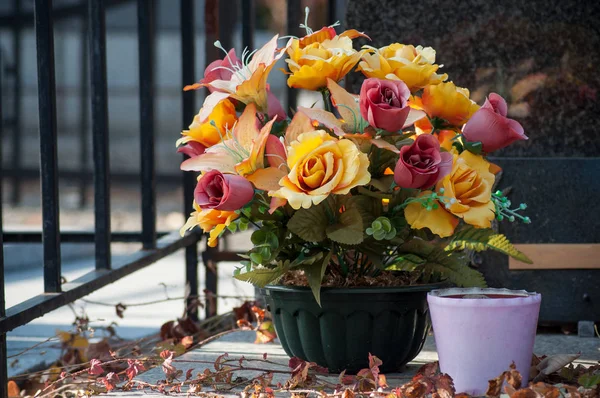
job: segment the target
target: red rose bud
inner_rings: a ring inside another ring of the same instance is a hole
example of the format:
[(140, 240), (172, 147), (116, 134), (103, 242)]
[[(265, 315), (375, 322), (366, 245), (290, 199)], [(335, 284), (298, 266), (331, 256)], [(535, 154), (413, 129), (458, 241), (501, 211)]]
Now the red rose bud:
[(448, 152), (441, 152), (439, 142), (437, 138), (430, 134), (422, 134), (417, 137), (412, 145), (408, 146), (403, 146), (400, 150), (400, 157), (394, 171), (394, 179), (397, 185), (403, 188), (414, 188), (423, 189), (431, 187), (451, 171), (453, 156)]
[(202, 175), (194, 191), (194, 199), (201, 209), (213, 209), (227, 211), (231, 211), (238, 210), (250, 201), (255, 193), (252, 184), (243, 177), (229, 174), (223, 174), (217, 170), (212, 170)]
[(401, 130), (409, 114), (410, 110), (408, 103), (408, 99), (410, 95), (410, 91), (404, 82), (391, 80), (383, 80), (375, 78), (369, 78), (364, 81), (361, 88), (360, 97), (360, 111), (363, 118), (368, 121), (371, 126), (391, 132), (395, 132)]
[(491, 93), (481, 108), (475, 112), (463, 128), (462, 135), (467, 141), (476, 142), (481, 142), (483, 151), (489, 153), (505, 147), (518, 140), (526, 140), (528, 139), (521, 124), (514, 120), (506, 117), (508, 108), (505, 100), (499, 95), (495, 93)]

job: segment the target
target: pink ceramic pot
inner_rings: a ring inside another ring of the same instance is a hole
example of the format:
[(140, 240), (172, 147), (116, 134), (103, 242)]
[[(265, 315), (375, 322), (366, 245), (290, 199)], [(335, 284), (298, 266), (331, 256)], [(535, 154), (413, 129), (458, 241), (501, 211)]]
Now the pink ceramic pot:
[(431, 291), (428, 295), (428, 301), (436, 345), (438, 352), (441, 371), (450, 375), (453, 379), (457, 392), (464, 392), (476, 396), (485, 394), (489, 381), (508, 369), (513, 360), (525, 383), (528, 379), (541, 300), (541, 294), (505, 289), (488, 289), (472, 288), (466, 289), (452, 288)]

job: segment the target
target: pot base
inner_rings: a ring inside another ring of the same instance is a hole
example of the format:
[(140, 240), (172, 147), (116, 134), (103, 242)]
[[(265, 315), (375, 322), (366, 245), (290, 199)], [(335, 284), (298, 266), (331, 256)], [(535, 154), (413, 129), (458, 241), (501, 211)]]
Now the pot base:
[(396, 372), (401, 370), (404, 365), (416, 357), (422, 348), (430, 326), (426, 298), (426, 293), (439, 286), (431, 284), (418, 286), (370, 288), (323, 288), (321, 292), (321, 308), (316, 302), (310, 289), (301, 287), (269, 286), (264, 289), (266, 302), (273, 317), (275, 328), (285, 352), (291, 357), (297, 357), (327, 368), (334, 374), (345, 370), (349, 375), (369, 366), (369, 354), (376, 356), (383, 361), (381, 372)]

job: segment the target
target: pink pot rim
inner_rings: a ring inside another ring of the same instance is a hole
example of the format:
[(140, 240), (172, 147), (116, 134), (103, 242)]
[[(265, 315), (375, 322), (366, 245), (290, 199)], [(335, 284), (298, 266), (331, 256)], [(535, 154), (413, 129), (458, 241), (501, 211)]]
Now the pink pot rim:
[[(456, 307), (498, 307), (513, 306), (533, 305), (541, 303), (541, 294), (534, 292), (528, 292), (524, 290), (517, 290), (490, 288), (449, 288), (447, 289), (440, 289), (434, 290), (428, 293), (428, 302), (431, 304)], [(464, 298), (446, 297), (454, 295), (467, 295), (469, 294), (479, 294), (484, 295), (488, 294), (497, 295), (518, 296), (520, 297), (494, 298)]]

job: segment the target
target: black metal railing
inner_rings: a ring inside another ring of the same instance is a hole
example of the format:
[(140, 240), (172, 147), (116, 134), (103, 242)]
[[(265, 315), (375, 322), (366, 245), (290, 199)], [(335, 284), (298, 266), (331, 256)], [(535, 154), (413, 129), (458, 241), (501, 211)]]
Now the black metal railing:
[[(185, 249), (186, 272), (185, 277), (191, 299), (198, 294), (198, 242), (203, 238), (198, 229), (181, 238), (178, 233), (156, 232), (156, 181), (162, 177), (156, 175), (154, 116), (154, 42), (155, 32), (154, 0), (137, 0), (139, 59), (140, 142), (141, 162), (139, 175), (127, 175), (109, 170), (109, 137), (106, 50), (106, 8), (132, 0), (82, 0), (81, 4), (54, 9), (51, 0), (33, 0), (34, 14), (22, 12), (21, 0), (14, 0), (13, 15), (0, 17), (0, 27), (12, 30), (14, 46), (13, 66), (6, 70), (13, 80), (14, 115), (7, 127), (0, 122), (0, 137), (8, 126), (12, 131), (12, 168), (9, 173), (0, 172), (0, 181), (9, 177), (12, 184), (11, 203), (19, 203), (21, 194), (20, 182), (24, 176), (40, 177), (43, 220), (41, 232), (2, 231), (0, 235), (0, 398), (7, 397), (6, 333), (47, 313), (87, 295), (180, 249)], [(62, 18), (83, 18), (86, 22), (80, 31), (90, 39), (82, 46), (89, 53), (82, 55), (82, 68), (90, 67), (82, 75), (80, 93), (81, 103), (80, 172), (59, 171), (57, 155), (56, 89), (55, 82), (53, 22)], [(40, 171), (24, 169), (21, 165), (22, 148), (19, 136), (21, 99), (20, 54), (21, 30), (33, 22), (35, 29), (37, 60), (40, 154)], [(44, 292), (6, 310), (3, 250), (3, 243), (28, 243), (43, 242), (43, 266)], [(91, 172), (85, 168), (88, 93), (91, 98), (91, 129), (93, 149), (94, 232), (61, 232), (59, 221), (59, 178), (72, 178), (80, 183), (80, 203), (85, 204), (85, 193)], [(140, 180), (142, 228), (140, 232), (111, 232), (111, 214), (110, 191), (111, 181), (119, 176), (126, 178), (136, 177)], [(233, 47), (231, 5), (230, 1), (205, 0), (205, 65), (220, 55), (211, 44), (218, 37), (226, 48)], [(95, 269), (72, 282), (63, 282), (61, 278), (61, 242), (80, 243), (95, 242)], [(182, 86), (198, 79), (195, 70), (195, 27), (194, 14), (195, 0), (180, 0)], [(217, 293), (217, 263), (221, 261), (238, 261), (237, 253), (230, 251), (220, 251), (214, 248), (201, 253), (206, 272), (205, 287), (209, 292)], [(253, 0), (241, 0), (242, 46), (252, 48), (254, 43), (255, 5)], [(186, 218), (191, 211), (195, 176), (191, 173), (182, 173), (180, 183), (183, 188), (183, 211)], [(181, 93), (182, 125), (185, 129), (198, 111), (194, 93)], [(287, 24), (290, 34), (301, 35), (297, 27), (302, 15), (301, 0), (288, 0)], [(138, 242), (143, 244), (143, 250), (114, 260), (111, 255), (111, 242)], [(295, 92), (287, 90), (287, 107), (296, 106)], [(328, 9), (330, 21), (335, 13), (335, 1), (331, 0)], [(197, 319), (197, 307), (189, 306), (190, 316)], [(206, 305), (206, 316), (213, 315), (214, 307)], [(2, 228), (2, 207), (0, 202), (0, 228)], [(3, 108), (0, 100), (0, 121), (3, 115)], [(4, 82), (0, 77), (0, 93)]]

